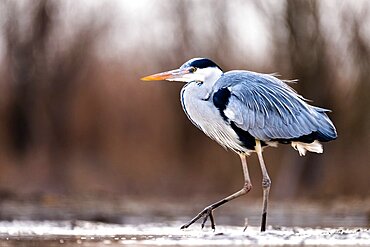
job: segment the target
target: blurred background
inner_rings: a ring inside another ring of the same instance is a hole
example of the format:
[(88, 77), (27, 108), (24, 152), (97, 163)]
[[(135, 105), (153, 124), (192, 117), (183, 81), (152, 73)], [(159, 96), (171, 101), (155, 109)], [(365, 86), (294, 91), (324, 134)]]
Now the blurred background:
[[(282, 79), (299, 79), (299, 83), (291, 85), (314, 105), (331, 109), (330, 117), (336, 125), (339, 137), (336, 141), (324, 144), (325, 153), (321, 155), (310, 153), (301, 158), (290, 146), (280, 145), (278, 149), (270, 148), (263, 154), (273, 182), (271, 196), (274, 201), (301, 199), (314, 200), (330, 200), (338, 198), (370, 198), (370, 2), (365, 0), (351, 1), (272, 1), (211, 1), (150, 0), (126, 1), (22, 1), (2, 0), (0, 6), (0, 198), (30, 198), (35, 195), (86, 196), (161, 198), (178, 198), (210, 196), (217, 199), (239, 189), (244, 181), (238, 156), (225, 150), (194, 127), (182, 111), (179, 99), (181, 84), (165, 82), (141, 82), (141, 76), (176, 68), (192, 57), (209, 57), (226, 70), (243, 69), (266, 73), (279, 73)], [(261, 172), (256, 158), (253, 154), (248, 160), (254, 187), (248, 198), (261, 198)]]

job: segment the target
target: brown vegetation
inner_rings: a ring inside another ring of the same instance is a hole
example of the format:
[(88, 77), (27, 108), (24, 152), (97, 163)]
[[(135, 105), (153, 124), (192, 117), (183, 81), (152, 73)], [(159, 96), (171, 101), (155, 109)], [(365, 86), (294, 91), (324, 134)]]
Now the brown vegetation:
[[(122, 195), (201, 195), (207, 193), (226, 194), (238, 188), (242, 182), (241, 170), (237, 156), (224, 150), (201, 133), (186, 119), (179, 102), (179, 90), (182, 85), (162, 82), (148, 84), (139, 81), (140, 76), (177, 67), (191, 57), (210, 57), (225, 69), (246, 69), (269, 73), (278, 71), (286, 79), (299, 79), (299, 83), (293, 86), (314, 104), (334, 110), (330, 116), (336, 125), (339, 139), (326, 145), (324, 155), (310, 154), (302, 158), (291, 148), (283, 146), (265, 151), (266, 162), (273, 181), (272, 195), (279, 198), (338, 196), (369, 196), (370, 146), (370, 38), (367, 26), (370, 17), (368, 4), (365, 0), (351, 4), (338, 2), (330, 6), (318, 1), (285, 1), (279, 2), (207, 1), (164, 1), (157, 3), (138, 4), (135, 8), (128, 2), (103, 2), (96, 6), (73, 5), (67, 1), (39, 1), (37, 5), (30, 1), (3, 1), (0, 5), (1, 18), (0, 33), (0, 118), (0, 190), (18, 193), (49, 192), (70, 194), (103, 193)], [(254, 196), (260, 196), (260, 173), (254, 156), (250, 158)], [(242, 30), (240, 25), (263, 25), (260, 38), (253, 32)], [(268, 45), (258, 56), (248, 40), (257, 40)]]

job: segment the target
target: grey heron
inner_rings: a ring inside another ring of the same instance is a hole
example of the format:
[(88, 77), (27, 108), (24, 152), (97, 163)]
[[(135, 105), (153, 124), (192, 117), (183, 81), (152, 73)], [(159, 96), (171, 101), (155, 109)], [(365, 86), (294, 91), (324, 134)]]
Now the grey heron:
[(320, 142), (326, 142), (336, 139), (337, 135), (335, 127), (327, 115), (329, 110), (310, 105), (304, 98), (283, 81), (271, 75), (242, 70), (237, 70), (225, 72), (214, 62), (206, 58), (193, 58), (186, 62), (178, 69), (151, 75), (140, 79), (145, 81), (160, 80), (177, 81), (186, 83), (181, 90), (180, 97), (183, 110), (191, 122), (209, 137), (217, 142), (222, 146), (235, 152), (240, 156), (244, 175), (244, 185), (240, 190), (208, 206), (187, 223), (180, 228), (187, 228), (203, 216), (202, 229), (209, 217), (213, 231), (215, 227), (213, 210), (234, 199), (246, 194), (252, 189), (252, 185), (248, 170), (246, 157), (255, 152), (258, 158), (262, 172), (263, 201), (262, 210), (261, 231), (266, 231), (266, 225), (268, 202), (271, 181), (264, 162), (262, 151), (269, 146), (277, 146), (278, 143), (289, 144), (303, 156), (308, 151), (322, 154), (323, 148)]

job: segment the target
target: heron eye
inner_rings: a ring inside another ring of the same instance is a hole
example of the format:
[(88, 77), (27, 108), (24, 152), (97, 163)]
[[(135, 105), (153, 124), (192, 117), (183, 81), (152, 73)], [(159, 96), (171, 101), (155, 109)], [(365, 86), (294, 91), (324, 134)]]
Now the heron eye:
[(197, 69), (195, 67), (191, 67), (189, 70), (190, 73), (194, 73)]

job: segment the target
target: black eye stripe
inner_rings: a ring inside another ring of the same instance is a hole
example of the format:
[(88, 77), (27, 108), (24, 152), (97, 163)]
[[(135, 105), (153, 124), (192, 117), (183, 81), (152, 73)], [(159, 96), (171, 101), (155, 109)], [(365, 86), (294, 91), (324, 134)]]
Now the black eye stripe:
[(201, 68), (214, 67), (218, 67), (219, 69), (219, 66), (212, 61), (208, 59), (199, 59), (192, 61), (189, 65), (197, 68)]
[[(207, 68), (211, 67), (220, 69), (222, 72), (222, 69), (215, 63), (209, 59), (205, 58), (195, 58), (193, 59), (192, 59), (183, 64), (180, 68), (185, 68), (194, 67), (195, 69), (199, 68), (200, 69)], [(190, 70), (190, 72), (191, 72), (193, 73), (194, 72)]]

